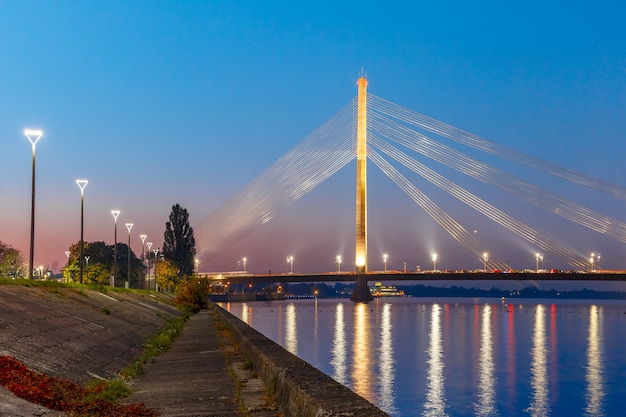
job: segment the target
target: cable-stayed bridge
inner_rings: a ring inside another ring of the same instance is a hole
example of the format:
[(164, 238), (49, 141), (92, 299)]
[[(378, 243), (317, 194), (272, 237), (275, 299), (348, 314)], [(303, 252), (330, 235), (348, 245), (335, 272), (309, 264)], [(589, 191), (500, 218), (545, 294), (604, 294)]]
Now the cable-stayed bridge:
[[(352, 161), (357, 159), (356, 224), (356, 247), (354, 259), (344, 258), (344, 265), (354, 264), (357, 275), (367, 273), (367, 221), (377, 222), (367, 218), (366, 170), (365, 160), (370, 161), (394, 183), (424, 212), (459, 244), (483, 262), (484, 269), (507, 271), (512, 268), (507, 261), (490, 252), (488, 246), (471, 230), (427, 195), (408, 175), (415, 175), (526, 242), (536, 250), (537, 262), (545, 256), (559, 259), (573, 271), (592, 271), (600, 268), (600, 255), (585, 253), (579, 242), (561, 241), (520, 220), (442, 173), (451, 171), (509, 194), (511, 198), (525, 202), (566, 221), (620, 243), (626, 243), (626, 223), (566, 197), (485, 161), (494, 158), (552, 177), (576, 187), (610, 197), (613, 201), (626, 200), (626, 188), (496, 143), (436, 120), (367, 92), (365, 77), (360, 77), (357, 96), (217, 210), (197, 230), (198, 255), (205, 263), (225, 248), (244, 238), (254, 230), (270, 221), (289, 205), (299, 200)], [(462, 146), (464, 153), (451, 144)]]

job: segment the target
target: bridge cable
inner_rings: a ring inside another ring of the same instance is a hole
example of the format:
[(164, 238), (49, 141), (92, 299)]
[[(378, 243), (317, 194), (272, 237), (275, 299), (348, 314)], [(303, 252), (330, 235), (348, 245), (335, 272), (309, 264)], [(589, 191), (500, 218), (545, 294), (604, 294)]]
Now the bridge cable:
[(280, 211), (309, 192), (355, 158), (356, 128), (356, 98), (336, 113), (327, 121), (274, 163), (224, 204), (212, 213), (197, 229), (199, 256), (204, 257), (215, 255), (222, 248), (239, 240), (259, 226), (269, 221)]
[(369, 112), (368, 123), (372, 131), (421, 154), (482, 182), (495, 186), (511, 194), (528, 202), (597, 232), (611, 237), (626, 244), (626, 224), (618, 220), (566, 199), (542, 188), (529, 183), (517, 177), (495, 168), (432, 139), (395, 121), (374, 112)]
[(431, 169), (372, 134), (369, 143), (425, 179), (485, 216), (545, 251), (553, 253), (564, 259), (568, 264), (577, 269), (586, 269), (587, 263), (581, 261), (585, 256), (581, 253), (576, 252), (554, 241), (521, 222), (515, 219)]
[(540, 171), (566, 180), (620, 199), (626, 199), (626, 187), (587, 175), (557, 164), (537, 157), (487, 140), (481, 137), (436, 120), (369, 93), (368, 94), (368, 108), (394, 118), (481, 151)]
[[(434, 220), (456, 240), (471, 251), (478, 259), (482, 261), (482, 257), (485, 250), (483, 245), (459, 223), (450, 216), (438, 206), (428, 197), (408, 180), (373, 149), (368, 146), (368, 155), (378, 168), (384, 173)], [(498, 269), (507, 270), (511, 268), (503, 261), (497, 258), (489, 262)]]

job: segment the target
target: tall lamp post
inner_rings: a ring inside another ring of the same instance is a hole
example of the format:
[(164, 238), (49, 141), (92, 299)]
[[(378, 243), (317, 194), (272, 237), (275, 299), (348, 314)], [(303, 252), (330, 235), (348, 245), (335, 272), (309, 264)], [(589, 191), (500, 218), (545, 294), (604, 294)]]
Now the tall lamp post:
[(149, 291), (151, 289), (150, 280), (151, 271), (150, 260), (150, 256), (151, 248), (153, 243), (151, 242), (147, 242), (146, 244), (148, 247), (148, 287)]
[(127, 277), (126, 287), (129, 288), (130, 286), (130, 270), (131, 266), (130, 255), (131, 250), (130, 249), (131, 241), (130, 236), (131, 230), (133, 226), (133, 223), (126, 223), (125, 226), (127, 227), (128, 231), (128, 251), (127, 256), (128, 260)]
[(245, 257), (242, 259), (243, 263), (243, 268), (244, 274), (247, 274), (247, 258)]
[(485, 272), (487, 271), (488, 253), (486, 252), (484, 253), (483, 254), (483, 258), (482, 256), (483, 264), (483, 271)]
[(113, 278), (111, 284), (113, 286), (115, 286), (115, 278), (117, 270), (117, 257), (118, 259), (117, 252), (117, 219), (121, 211), (117, 210), (111, 210), (111, 214), (113, 215), (114, 219), (114, 261), (113, 272), (112, 274)]
[(541, 268), (543, 271), (543, 254), (537, 253), (536, 254), (536, 272), (539, 272), (539, 262), (541, 259), (542, 263), (542, 268)]
[(154, 277), (155, 285), (155, 291), (157, 287), (157, 262), (158, 258), (157, 258), (159, 250), (160, 249), (158, 249), (153, 250), (153, 251), (155, 255)]
[(341, 271), (341, 261), (342, 259), (340, 255), (337, 255), (336, 258), (337, 269), (337, 273), (340, 273)]
[(83, 240), (84, 232), (84, 190), (88, 183), (88, 180), (84, 179), (77, 179), (76, 183), (80, 189), (81, 193), (81, 222), (80, 243), (79, 266), (80, 270), (79, 275), (79, 281), (82, 285), (83, 281), (84, 257), (84, 238)]
[[(145, 268), (144, 249), (145, 251), (145, 241), (147, 237), (147, 235), (143, 234), (139, 236), (142, 241), (142, 253), (141, 258), (142, 268)], [(142, 280), (141, 287), (143, 290), (145, 279), (145, 273), (146, 272), (142, 271), (143, 272), (142, 276)]]
[(433, 253), (432, 255), (433, 265), (433, 271), (436, 271), (437, 270), (436, 265), (437, 257), (438, 257), (437, 253)]
[(293, 256), (289, 256), (288, 258), (287, 256), (287, 262), (290, 266), (290, 274), (293, 274), (293, 262), (294, 258)]
[(387, 270), (387, 265), (388, 255), (386, 254), (383, 255), (384, 267), (384, 271), (386, 274)]
[[(69, 261), (70, 251), (65, 251), (66, 259), (66, 269), (69, 265)], [(65, 272), (63, 275), (63, 282), (66, 282), (65, 276)]]
[(43, 135), (43, 131), (26, 129), (24, 133), (32, 145), (32, 184), (31, 207), (31, 220), (30, 243), (29, 266), (29, 279), (33, 280), (34, 258), (34, 247), (35, 213), (35, 177), (36, 155), (36, 145), (38, 141)]

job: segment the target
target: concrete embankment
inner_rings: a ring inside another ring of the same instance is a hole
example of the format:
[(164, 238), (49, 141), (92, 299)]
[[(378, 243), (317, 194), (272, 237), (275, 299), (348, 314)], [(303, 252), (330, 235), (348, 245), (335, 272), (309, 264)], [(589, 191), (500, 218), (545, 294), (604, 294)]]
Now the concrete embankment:
[(267, 388), (275, 397), (285, 415), (291, 417), (322, 417), (343, 416), (376, 417), (388, 415), (366, 400), (286, 350), (228, 312), (220, 307), (216, 307), (228, 328), (233, 332), (233, 336), (243, 352), (253, 363), (253, 367), (265, 383)]
[[(13, 285), (0, 285), (0, 355), (12, 355), (26, 364), (30, 369), (81, 383), (97, 378), (111, 379), (142, 353), (142, 345), (148, 337), (179, 313), (170, 303), (170, 296), (146, 292), (114, 291), (99, 292), (84, 288), (32, 287)], [(172, 349), (146, 366), (144, 375), (131, 386), (132, 395), (126, 402), (142, 402), (165, 415), (190, 416), (239, 415), (235, 385), (227, 367), (234, 365), (232, 353), (226, 353), (213, 324), (212, 316), (205, 310), (188, 321), (180, 338), (175, 341)], [(265, 407), (255, 407), (254, 415), (321, 416), (386, 416), (382, 411), (276, 344), (225, 311), (217, 309), (224, 324), (229, 328), (244, 354), (252, 360), (256, 371), (280, 404), (280, 412), (271, 412)], [(50, 417), (62, 415), (16, 398), (10, 391), (0, 387), (0, 416), (19, 416), (34, 415)], [(244, 410), (251, 410), (243, 397)], [(245, 376), (242, 387), (250, 383)]]
[[(81, 383), (97, 378), (112, 378), (142, 352), (142, 343), (154, 332), (179, 313), (169, 302), (170, 296), (161, 294), (108, 291), (104, 293), (85, 289), (50, 287), (29, 287), (17, 285), (0, 285), (0, 355), (11, 355), (22, 361), (33, 370)], [(28, 415), (23, 411), (31, 405), (15, 398), (8, 390), (0, 389), (0, 415)], [(12, 407), (20, 414), (14, 414), (6, 407)]]

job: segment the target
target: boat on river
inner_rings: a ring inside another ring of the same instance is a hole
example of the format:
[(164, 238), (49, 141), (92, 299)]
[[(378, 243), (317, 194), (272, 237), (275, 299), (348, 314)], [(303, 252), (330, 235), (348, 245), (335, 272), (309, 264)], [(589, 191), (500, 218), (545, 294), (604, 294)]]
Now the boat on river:
[(394, 286), (384, 286), (381, 281), (377, 281), (373, 287), (370, 287), (370, 291), (373, 297), (405, 297), (405, 294), (403, 290), (399, 290)]

